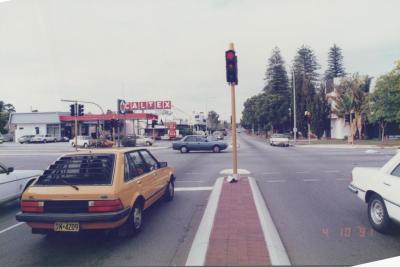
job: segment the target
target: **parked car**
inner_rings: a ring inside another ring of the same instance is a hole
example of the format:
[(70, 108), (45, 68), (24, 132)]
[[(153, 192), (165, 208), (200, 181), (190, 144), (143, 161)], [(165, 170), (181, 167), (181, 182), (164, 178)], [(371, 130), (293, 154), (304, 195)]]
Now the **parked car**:
[(43, 143), (52, 142), (56, 142), (56, 137), (49, 135), (35, 135), (35, 136), (31, 138), (30, 143)]
[[(32, 229), (32, 233), (46, 234), (53, 232), (77, 232), (87, 230), (108, 230), (115, 229), (131, 235), (140, 231), (143, 223), (142, 218), (143, 212), (162, 197), (168, 202), (174, 198), (174, 168), (167, 166), (167, 162), (159, 162), (148, 150), (141, 149), (124, 148), (126, 149), (103, 149), (86, 152), (77, 152), (64, 155), (57, 160), (39, 177), (35, 183), (22, 194), (21, 203), (21, 211), (15, 216), (18, 221), (26, 222)], [(163, 222), (159, 222), (161, 227)]]
[(224, 135), (223, 132), (219, 131), (214, 131), (216, 132), (213, 132), (212, 136), (216, 138), (218, 140), (222, 140), (224, 139)]
[(352, 181), (348, 187), (350, 191), (357, 195), (361, 200), (368, 204), (367, 214), (371, 225), (376, 230), (383, 233), (389, 233), (395, 223), (400, 223), (400, 153), (398, 153), (393, 157), (381, 168), (375, 168), (357, 167), (352, 170)]
[(8, 167), (0, 162), (0, 204), (16, 199), (20, 197), (23, 191), (24, 191), (34, 182), (36, 178), (42, 174), (42, 171), (38, 170), (16, 170), (12, 167)]
[(181, 153), (187, 153), (191, 151), (212, 151), (217, 153), (221, 151), (226, 149), (228, 146), (228, 144), (224, 142), (216, 140), (212, 140), (209, 138), (199, 135), (189, 135), (178, 141), (174, 141), (171, 147), (175, 150), (180, 150)]
[(65, 136), (61, 137), (63, 136), (60, 136), (56, 138), (56, 141), (59, 142), (69, 142), (69, 138)]
[(136, 138), (136, 145), (139, 146), (152, 146), (154, 144), (154, 140), (148, 137), (143, 136), (139, 135), (137, 135)]
[(289, 145), (289, 139), (286, 135), (282, 134), (272, 134), (271, 138), (269, 140), (270, 145), (273, 146), (284, 146), (288, 147)]
[[(82, 147), (86, 148), (90, 146), (94, 143), (94, 139), (90, 136), (77, 136), (77, 145), (78, 147)], [(75, 147), (75, 138), (71, 138), (69, 141), (69, 142), (71, 145), (71, 146)]]
[(21, 144), (26, 143), (30, 143), (32, 138), (35, 136), (33, 135), (24, 135), (18, 138), (18, 142)]

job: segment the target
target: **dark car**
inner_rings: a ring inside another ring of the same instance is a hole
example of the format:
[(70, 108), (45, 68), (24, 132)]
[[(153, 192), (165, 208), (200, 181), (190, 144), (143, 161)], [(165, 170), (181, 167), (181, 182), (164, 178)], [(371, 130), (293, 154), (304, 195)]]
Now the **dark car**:
[(216, 153), (220, 152), (228, 147), (227, 143), (216, 140), (213, 140), (204, 136), (194, 135), (189, 135), (178, 141), (173, 142), (171, 147), (175, 150), (180, 150), (182, 154), (183, 153), (187, 153), (190, 151), (212, 151)]

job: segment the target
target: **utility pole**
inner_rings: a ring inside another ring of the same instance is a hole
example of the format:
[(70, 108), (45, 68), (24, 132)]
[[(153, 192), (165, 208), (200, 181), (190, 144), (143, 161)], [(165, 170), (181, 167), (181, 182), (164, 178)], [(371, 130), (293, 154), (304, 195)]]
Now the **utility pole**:
[(78, 145), (77, 140), (78, 128), (77, 130), (78, 124), (77, 118), (78, 114), (78, 103), (79, 102), (75, 101), (75, 128), (74, 126), (75, 130), (75, 142), (74, 140), (75, 146), (75, 150), (78, 151)]

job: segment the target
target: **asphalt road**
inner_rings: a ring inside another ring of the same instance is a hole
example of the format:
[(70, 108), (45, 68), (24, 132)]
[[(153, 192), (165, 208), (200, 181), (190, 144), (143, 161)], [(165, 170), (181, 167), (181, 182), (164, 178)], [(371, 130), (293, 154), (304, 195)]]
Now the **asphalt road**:
[(372, 154), (366, 153), (366, 149), (313, 149), (300, 146), (287, 148), (279, 147), (273, 147), (257, 138), (249, 137), (244, 138), (242, 134), (240, 138), (241, 143), (240, 166), (249, 170), (257, 180), (269, 210), (288, 253), (291, 263), (297, 265), (354, 265), (396, 256), (400, 256), (400, 235), (386, 236), (373, 231), (369, 224), (366, 211), (367, 206), (347, 189), (351, 176), (351, 171), (354, 166), (362, 166), (381, 167), (395, 152), (391, 150), (380, 150)]
[[(39, 235), (32, 235), (28, 226), (23, 224), (1, 233), (1, 231), (17, 223), (14, 217), (19, 208), (19, 203), (16, 201), (0, 206), (0, 266), (80, 266), (84, 265), (107, 266), (134, 266), (184, 265), (193, 239), (211, 191), (184, 191), (189, 187), (209, 187), (213, 185), (222, 168), (226, 168), (223, 162), (230, 162), (230, 153), (228, 152), (218, 154), (201, 152), (197, 153), (183, 154), (161, 146), (169, 146), (169, 143), (163, 143), (151, 151), (161, 161), (165, 161), (176, 168), (176, 189), (185, 190), (176, 192), (174, 200), (168, 203), (161, 201), (146, 211), (143, 231), (137, 236), (133, 238), (112, 238), (93, 233), (70, 235), (57, 235), (50, 237), (46, 237)], [(62, 144), (28, 145), (9, 145), (0, 147), (0, 161), (17, 169), (43, 169), (63, 153), (57, 152), (72, 150), (66, 145)]]
[[(296, 265), (353, 265), (400, 255), (400, 235), (385, 236), (371, 230), (368, 222), (365, 205), (347, 190), (351, 169), (355, 166), (381, 166), (393, 155), (394, 151), (384, 150), (371, 155), (360, 149), (314, 149), (302, 147), (270, 147), (266, 142), (243, 134), (239, 135), (239, 167), (250, 171), (252, 176), (256, 178), (292, 263)], [(24, 223), (4, 232), (4, 230), (17, 223), (14, 217), (19, 208), (17, 200), (0, 207), (0, 266), (40, 265), (75, 266), (89, 265), (104, 266), (116, 266), (183, 265), (185, 261), (209, 196), (210, 190), (186, 191), (190, 188), (211, 187), (222, 169), (231, 168), (231, 155), (229, 151), (218, 154), (204, 152), (181, 154), (168, 148), (169, 143), (160, 142), (152, 151), (160, 161), (165, 161), (176, 168), (176, 187), (182, 189), (176, 193), (174, 201), (167, 203), (161, 201), (147, 211), (145, 215), (145, 226), (142, 232), (134, 238), (112, 238), (93, 233), (70, 235), (58, 235), (47, 237), (31, 234), (29, 228)], [(0, 148), (0, 161), (20, 169), (44, 169), (62, 153), (72, 150), (67, 144), (17, 145), (3, 144)]]

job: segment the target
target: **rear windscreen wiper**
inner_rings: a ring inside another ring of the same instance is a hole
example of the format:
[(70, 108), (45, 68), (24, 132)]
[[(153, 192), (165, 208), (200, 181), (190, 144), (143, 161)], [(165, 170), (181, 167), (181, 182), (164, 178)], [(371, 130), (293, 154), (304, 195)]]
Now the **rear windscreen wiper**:
[(76, 190), (79, 191), (79, 188), (77, 186), (70, 183), (62, 178), (57, 178), (57, 180), (59, 180), (63, 182), (63, 183), (72, 187)]

